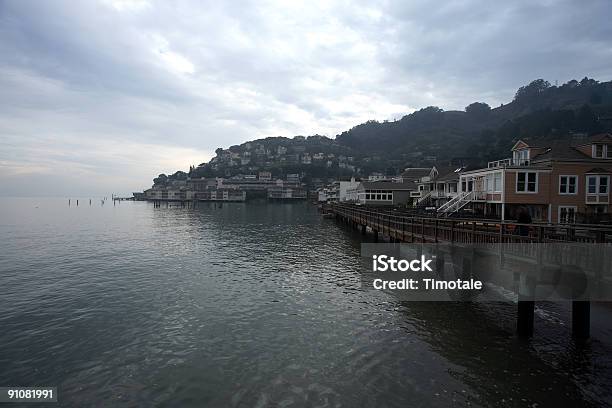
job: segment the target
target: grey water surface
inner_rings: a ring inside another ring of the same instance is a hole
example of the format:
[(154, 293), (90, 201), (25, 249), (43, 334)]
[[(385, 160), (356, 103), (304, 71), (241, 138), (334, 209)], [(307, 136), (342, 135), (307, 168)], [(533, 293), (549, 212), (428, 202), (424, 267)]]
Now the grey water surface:
[(514, 335), (515, 305), (508, 303), (476, 304), (463, 303), (399, 302), (388, 294), (360, 288), (360, 243), (364, 237), (331, 220), (321, 218), (312, 204), (255, 203), (200, 204), (196, 208), (160, 207), (144, 202), (105, 203), (81, 198), (79, 207), (65, 199), (35, 198), (1, 198), (0, 203), (0, 386), (58, 386), (59, 406), (276, 407), (432, 407), (465, 406), (553, 407), (608, 406), (612, 401), (612, 316), (606, 304), (593, 305), (593, 338), (584, 344), (571, 339), (567, 304), (538, 304), (535, 338), (527, 342)]

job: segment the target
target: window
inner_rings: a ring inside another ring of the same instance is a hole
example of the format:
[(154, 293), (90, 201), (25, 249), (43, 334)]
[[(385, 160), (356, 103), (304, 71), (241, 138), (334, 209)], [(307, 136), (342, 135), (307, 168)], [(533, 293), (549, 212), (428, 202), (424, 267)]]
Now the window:
[(596, 194), (597, 188), (597, 176), (588, 176), (587, 179), (588, 190), (587, 191), (588, 194)]
[(609, 182), (609, 177), (604, 175), (600, 176), (594, 175), (588, 175), (587, 178), (587, 194), (591, 195), (602, 194), (608, 194)]
[(521, 165), (528, 164), (529, 156), (529, 151), (528, 149), (524, 149), (522, 150), (518, 150), (514, 152), (514, 159), (515, 165)]
[(559, 218), (558, 222), (561, 223), (575, 223), (576, 221), (576, 213), (577, 207), (575, 206), (559, 206)]
[(608, 177), (606, 176), (599, 176), (599, 194), (608, 194)]
[(593, 144), (592, 147), (592, 157), (595, 158), (606, 158), (608, 159), (612, 158), (612, 145), (606, 144)]
[(559, 194), (577, 194), (577, 180), (579, 178), (575, 175), (561, 175), (559, 185)]
[(537, 172), (517, 172), (516, 193), (537, 193)]
[(501, 172), (498, 172), (494, 173), (490, 173), (486, 175), (485, 182), (485, 191), (490, 192), (501, 192)]
[(501, 183), (502, 179), (502, 174), (501, 172), (498, 172), (494, 173), (494, 182), (493, 191), (497, 192), (501, 192), (502, 191), (502, 187)]
[(605, 145), (601, 144), (594, 144), (593, 147), (593, 157), (596, 158), (604, 158), (604, 150), (608, 150), (603, 148), (606, 147)]

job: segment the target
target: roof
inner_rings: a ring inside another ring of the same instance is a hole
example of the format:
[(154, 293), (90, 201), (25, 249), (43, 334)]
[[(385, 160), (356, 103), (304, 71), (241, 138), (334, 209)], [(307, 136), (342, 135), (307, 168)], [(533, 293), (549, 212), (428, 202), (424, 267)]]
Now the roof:
[(440, 182), (451, 181), (455, 181), (459, 180), (459, 177), (460, 171), (456, 172), (455, 171), (451, 171), (444, 175), (438, 177), (435, 181)]
[(436, 179), (436, 180), (440, 180), (442, 178), (456, 173), (454, 172), (462, 167), (463, 166), (457, 165), (449, 165), (447, 164), (443, 165), (437, 164), (433, 167), (435, 167), (438, 173)]
[(429, 175), (431, 168), (418, 168), (414, 167), (416, 168), (406, 168), (404, 171), (401, 175), (403, 178), (411, 180), (416, 180), (421, 178), (421, 177)]
[(589, 138), (591, 143), (596, 142), (607, 142), (612, 141), (612, 135), (609, 133), (602, 133), (600, 134), (594, 135)]
[(385, 190), (408, 191), (415, 191), (417, 188), (415, 182), (402, 182), (402, 183), (386, 181), (376, 181), (370, 182), (366, 181), (361, 183), (364, 189), (371, 190)]
[(505, 168), (506, 169), (532, 170), (536, 170), (551, 171), (552, 167), (545, 165), (534, 165), (532, 164), (528, 166), (507, 166), (503, 168), (487, 168), (485, 167), (481, 168), (467, 169), (461, 172), (461, 175), (469, 175), (474, 174), (487, 173), (499, 171)]
[(598, 168), (594, 168), (584, 173), (587, 174), (596, 174), (607, 173), (611, 173), (612, 171), (608, 170), (610, 169)]
[(567, 141), (556, 141), (547, 149), (542, 153), (537, 155), (530, 160), (533, 162), (538, 162), (548, 160), (583, 160), (591, 157), (578, 150)]
[(543, 147), (536, 144), (535, 145), (536, 141), (530, 138), (524, 138), (517, 140), (517, 141), (513, 146), (510, 151), (518, 150), (526, 148), (536, 148)]
[(578, 160), (593, 159), (598, 160), (583, 152), (577, 149), (577, 147), (588, 145), (592, 143), (603, 142), (612, 142), (612, 135), (605, 133), (588, 137), (584, 136), (577, 136), (573, 137), (569, 140), (559, 140), (555, 141), (542, 153), (537, 155), (530, 160), (536, 162), (551, 160)]

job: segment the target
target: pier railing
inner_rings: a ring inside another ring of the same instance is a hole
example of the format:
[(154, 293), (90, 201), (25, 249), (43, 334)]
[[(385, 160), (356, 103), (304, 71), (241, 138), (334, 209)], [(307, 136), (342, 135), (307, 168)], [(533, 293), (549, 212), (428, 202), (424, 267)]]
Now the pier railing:
[(342, 218), (381, 233), (393, 239), (405, 242), (429, 242), (474, 243), (480, 244), (495, 243), (529, 242), (538, 243), (570, 242), (593, 243), (612, 243), (612, 226), (607, 225), (577, 224), (524, 224), (497, 220), (477, 219), (443, 218), (427, 217), (391, 209), (377, 208), (371, 208), (349, 204), (335, 203), (329, 206), (328, 211)]

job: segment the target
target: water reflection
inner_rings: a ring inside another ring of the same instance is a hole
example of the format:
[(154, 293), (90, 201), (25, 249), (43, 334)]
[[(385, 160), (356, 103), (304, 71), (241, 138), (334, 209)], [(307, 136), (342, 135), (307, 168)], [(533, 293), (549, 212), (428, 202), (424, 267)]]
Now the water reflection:
[(37, 209), (18, 201), (2, 200), (0, 230), (0, 327), (0, 384), (57, 384), (63, 406), (103, 405), (228, 406), (440, 406), (456, 405), (489, 406), (504, 402), (516, 406), (602, 405), (609, 403), (609, 346), (596, 339), (580, 351), (568, 339), (564, 308), (546, 307), (547, 313), (560, 317), (537, 323), (534, 341), (521, 344), (513, 335), (514, 309), (506, 305), (400, 303), (383, 293), (360, 289), (360, 235), (321, 218), (309, 203), (267, 205), (263, 203), (204, 204), (194, 208), (156, 208), (146, 203), (123, 203), (117, 206), (67, 208), (63, 202), (40, 202)]

